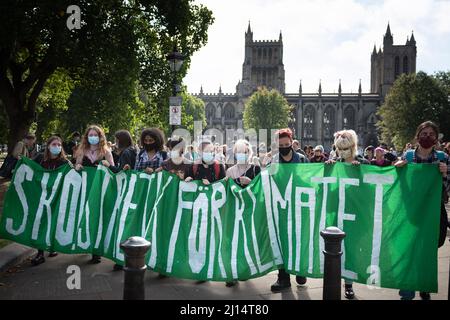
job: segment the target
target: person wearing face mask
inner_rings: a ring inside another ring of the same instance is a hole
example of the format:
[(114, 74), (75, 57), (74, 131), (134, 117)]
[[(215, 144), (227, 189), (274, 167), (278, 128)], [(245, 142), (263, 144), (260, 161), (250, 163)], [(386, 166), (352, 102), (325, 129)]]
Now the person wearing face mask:
[[(275, 134), (276, 138), (278, 142), (277, 153), (272, 156), (271, 163), (277, 163), (281, 164), (290, 163), (309, 163), (309, 161), (306, 157), (301, 154), (294, 151), (292, 146), (293, 140), (293, 135), (291, 129), (286, 128), (278, 130)], [(278, 292), (284, 289), (291, 287), (290, 279), (290, 275), (283, 269), (279, 269), (277, 281), (271, 286), (271, 291)], [(297, 284), (302, 285), (306, 284), (307, 278), (302, 276), (296, 276), (296, 280)]]
[(135, 164), (137, 155), (137, 151), (134, 145), (133, 140), (129, 131), (127, 130), (120, 130), (115, 133), (115, 142), (116, 150), (115, 150), (117, 161), (116, 166), (111, 166), (108, 161), (104, 160), (102, 162), (103, 166), (109, 167), (112, 172), (117, 173), (122, 170), (128, 170), (135, 167)]
[(182, 137), (173, 137), (169, 139), (166, 145), (169, 150), (169, 158), (164, 161), (161, 168), (160, 168), (155, 171), (165, 170), (171, 173), (175, 174), (182, 180), (184, 180), (184, 176), (187, 169), (190, 163), (191, 162), (184, 157), (185, 142)]
[[(85, 167), (96, 167), (105, 160), (109, 163), (110, 167), (115, 165), (111, 151), (108, 147), (106, 137), (104, 132), (102, 128), (96, 125), (90, 125), (87, 129), (79, 146), (76, 152), (76, 160), (75, 169), (78, 171)], [(90, 262), (95, 264), (101, 262), (101, 257), (97, 255), (92, 255), (92, 258)]]
[(375, 165), (377, 166), (384, 167), (392, 165), (392, 162), (385, 158), (385, 151), (383, 148), (377, 147), (375, 150), (375, 158), (370, 161), (371, 165)]
[(142, 148), (138, 155), (134, 169), (139, 171), (143, 171), (149, 174), (153, 173), (157, 169), (161, 167), (163, 163), (167, 158), (167, 152), (164, 151), (164, 144), (165, 138), (163, 133), (160, 129), (156, 128), (151, 128), (142, 130), (140, 141)]
[[(417, 127), (415, 138), (418, 143), (418, 148), (406, 151), (401, 160), (394, 163), (394, 166), (398, 167), (402, 167), (410, 163), (425, 163), (437, 165), (443, 178), (442, 183), (442, 190), (440, 220), (440, 228), (438, 244), (438, 248), (444, 245), (446, 237), (448, 225), (448, 219), (445, 204), (445, 196), (449, 181), (450, 175), (450, 163), (449, 158), (444, 152), (435, 150), (435, 146), (438, 141), (439, 129), (437, 125), (430, 121), (426, 121)], [(399, 294), (402, 300), (413, 300), (416, 292), (407, 290), (400, 290)], [(430, 294), (426, 292), (420, 292), (420, 297), (424, 300), (430, 300)]]
[[(54, 170), (66, 164), (72, 165), (68, 159), (62, 147), (63, 142), (61, 138), (57, 136), (52, 136), (47, 140), (46, 145), (47, 147), (44, 153), (38, 154), (33, 160), (45, 169), (50, 170)], [(44, 251), (39, 249), (37, 255), (31, 260), (31, 264), (35, 266), (45, 262)], [(51, 251), (48, 256), (51, 257), (57, 256), (56, 252)]]
[[(331, 159), (325, 162), (327, 164), (333, 164), (336, 162), (341, 162), (348, 163), (354, 165), (367, 164), (371, 164), (368, 160), (361, 156), (357, 154), (357, 149), (358, 141), (356, 133), (354, 130), (343, 130), (335, 133), (334, 136), (335, 140), (334, 141), (338, 155), (337, 159)], [(353, 299), (355, 295), (352, 284), (353, 282), (345, 279), (345, 297), (348, 299)]]
[[(236, 161), (234, 165), (227, 169), (226, 173), (226, 177), (234, 180), (235, 183), (244, 188), (250, 184), (253, 179), (261, 172), (261, 168), (258, 166), (251, 163), (251, 161), (253, 158), (253, 152), (250, 144), (247, 140), (243, 139), (239, 139), (234, 144), (232, 152)], [(230, 281), (225, 283), (227, 287), (234, 286), (238, 281)]]
[(187, 168), (185, 175), (185, 181), (200, 180), (206, 185), (208, 185), (213, 182), (223, 179), (225, 176), (225, 169), (223, 165), (218, 162), (215, 158), (215, 150), (214, 146), (211, 141), (207, 140), (203, 140), (200, 144), (199, 149), (199, 154), (200, 158)]

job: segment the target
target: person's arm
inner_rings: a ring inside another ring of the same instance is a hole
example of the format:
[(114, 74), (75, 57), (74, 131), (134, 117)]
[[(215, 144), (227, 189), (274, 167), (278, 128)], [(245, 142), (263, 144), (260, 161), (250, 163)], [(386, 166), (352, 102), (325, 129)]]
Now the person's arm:
[(106, 155), (105, 153), (105, 158), (108, 162), (110, 165), (111, 166), (115, 166), (114, 161), (112, 154), (110, 150), (107, 150)]

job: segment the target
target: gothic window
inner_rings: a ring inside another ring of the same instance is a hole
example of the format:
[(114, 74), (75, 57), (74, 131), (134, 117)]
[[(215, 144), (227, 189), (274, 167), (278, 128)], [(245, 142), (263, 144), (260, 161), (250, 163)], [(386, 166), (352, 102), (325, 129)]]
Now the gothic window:
[(406, 55), (403, 59), (403, 73), (407, 73), (409, 72), (408, 69), (409, 69), (408, 58)]
[(355, 130), (355, 109), (350, 105), (344, 110), (344, 114), (343, 125), (344, 129), (351, 129)]
[(306, 139), (312, 139), (314, 134), (314, 108), (310, 105), (305, 108), (305, 109), (303, 121), (303, 129), (304, 127), (303, 137)]
[(260, 61), (262, 54), (262, 52), (261, 48), (258, 48), (258, 58)]
[(263, 50), (263, 58), (266, 59), (267, 55), (267, 50), (265, 47)]
[(272, 64), (272, 48), (270, 48), (269, 51), (268, 56), (269, 54), (269, 60)]
[(234, 106), (230, 103), (229, 103), (225, 106), (224, 113), (225, 119), (233, 119), (235, 117)]
[(334, 108), (330, 105), (328, 105), (325, 110), (324, 113), (323, 117), (323, 121), (324, 127), (323, 125), (324, 134), (324, 138), (327, 139), (332, 139), (335, 131), (335, 113)]
[(400, 74), (400, 59), (397, 55), (395, 58), (395, 80)]
[(207, 119), (213, 118), (214, 116), (214, 112), (215, 114), (214, 109), (215, 109), (213, 104), (212, 103), (208, 103), (205, 110), (205, 115)]

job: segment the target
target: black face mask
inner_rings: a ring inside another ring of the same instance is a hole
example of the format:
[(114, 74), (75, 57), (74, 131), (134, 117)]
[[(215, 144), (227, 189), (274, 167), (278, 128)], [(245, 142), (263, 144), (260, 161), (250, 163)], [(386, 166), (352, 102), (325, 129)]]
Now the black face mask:
[(155, 149), (156, 147), (156, 143), (153, 143), (149, 144), (144, 144), (143, 146), (146, 151), (150, 151)]
[(279, 147), (279, 151), (281, 155), (286, 156), (292, 151), (292, 146), (288, 146), (290, 147)]

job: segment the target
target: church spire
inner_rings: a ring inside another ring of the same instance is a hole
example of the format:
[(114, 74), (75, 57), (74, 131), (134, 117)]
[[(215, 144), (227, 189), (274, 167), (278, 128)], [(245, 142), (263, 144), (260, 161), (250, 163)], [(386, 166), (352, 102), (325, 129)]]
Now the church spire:
[(247, 33), (251, 33), (252, 31), (251, 32), (250, 19), (248, 25)]
[(321, 80), (320, 78), (319, 85), (319, 90), (318, 91), (319, 95), (322, 95), (322, 91)]
[(384, 46), (392, 46), (393, 44), (393, 36), (391, 32), (390, 25), (388, 22), (387, 31), (386, 29), (386, 34), (384, 36), (384, 40), (383, 42)]
[(301, 97), (302, 93), (302, 81), (300, 78), (299, 90), (299, 94)]
[(361, 95), (362, 93), (361, 79), (359, 79), (359, 83), (358, 94)]
[(221, 84), (220, 83), (219, 90), (219, 94), (222, 94)]
[(373, 52), (372, 55), (376, 55), (377, 53), (376, 48), (376, 44), (374, 44)]
[(341, 95), (342, 94), (341, 79), (339, 79), (339, 81), (338, 94)]
[(409, 42), (411, 46), (412, 45), (416, 45), (416, 41), (415, 40), (413, 31), (412, 30), (412, 34)]
[(201, 84), (200, 93), (202, 96), (204, 94), (202, 85)]
[(279, 38), (279, 42), (282, 42), (282, 31), (280, 30)]
[(250, 21), (249, 19), (248, 27), (247, 31), (245, 33), (245, 37), (246, 43), (251, 43), (253, 40), (253, 34), (251, 30)]

